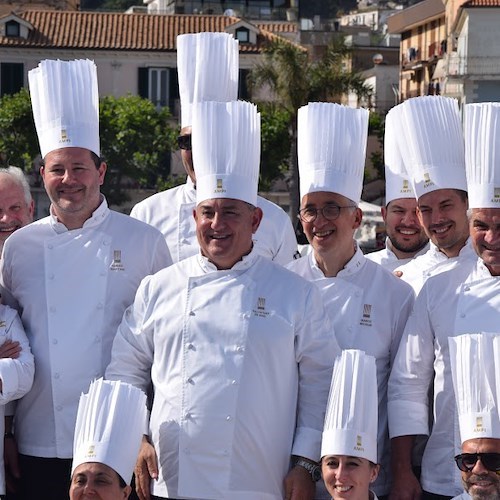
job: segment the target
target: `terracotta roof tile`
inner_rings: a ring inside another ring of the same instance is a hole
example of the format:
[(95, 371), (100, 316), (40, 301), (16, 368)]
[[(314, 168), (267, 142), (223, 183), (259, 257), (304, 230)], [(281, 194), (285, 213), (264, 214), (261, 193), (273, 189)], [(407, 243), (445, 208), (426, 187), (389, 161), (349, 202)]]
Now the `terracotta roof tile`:
[[(208, 15), (166, 15), (60, 11), (38, 10), (40, 11), (27, 11), (17, 15), (29, 22), (34, 28), (26, 39), (0, 36), (0, 46), (84, 49), (174, 51), (177, 34), (194, 33), (203, 31), (218, 32), (241, 20), (235, 17)], [(272, 32), (293, 32), (293, 23), (285, 23), (281, 27), (278, 22), (270, 24), (254, 24), (260, 31), (256, 46), (249, 44), (240, 44), (240, 52), (254, 53), (259, 51), (263, 43), (277, 37)]]

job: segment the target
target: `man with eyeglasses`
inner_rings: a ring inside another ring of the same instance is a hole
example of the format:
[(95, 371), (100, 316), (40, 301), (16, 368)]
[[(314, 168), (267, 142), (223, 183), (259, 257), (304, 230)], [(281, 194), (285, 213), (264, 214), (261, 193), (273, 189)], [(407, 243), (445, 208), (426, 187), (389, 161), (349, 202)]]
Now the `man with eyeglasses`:
[(468, 334), (450, 338), (449, 343), (451, 367), (462, 445), (461, 453), (455, 456), (454, 460), (461, 473), (462, 482), (465, 492), (453, 499), (455, 500), (500, 500), (500, 422), (498, 404), (500, 400), (500, 387), (494, 388), (500, 381), (497, 377), (500, 370), (500, 336), (487, 333)]
[[(306, 256), (290, 264), (288, 268), (316, 284), (319, 288), (328, 311), (338, 343), (342, 349), (359, 349), (375, 357), (377, 366), (379, 415), (378, 440), (378, 461), (381, 465), (380, 475), (372, 488), (379, 499), (387, 495), (390, 487), (389, 446), (386, 405), (387, 380), (414, 298), (412, 288), (378, 264), (367, 260), (354, 240), (354, 233), (361, 223), (362, 213), (358, 206), (361, 195), (368, 125), (368, 111), (361, 109), (353, 109), (330, 103), (311, 103), (298, 111), (298, 144), (301, 202), (299, 216), (313, 251)], [(323, 488), (316, 498), (331, 498)]]
[[(191, 151), (192, 107), (194, 102), (209, 101), (228, 102), (237, 98), (238, 82), (238, 61), (239, 53), (238, 42), (233, 36), (226, 33), (199, 33), (180, 35), (177, 39), (177, 58), (181, 107), (181, 129), (178, 141), (182, 162), (188, 176), (186, 183), (163, 192), (158, 193), (137, 204), (131, 211), (131, 216), (156, 227), (164, 236), (175, 263), (199, 252), (193, 213), (196, 203), (196, 174)], [(257, 202), (264, 214), (262, 222), (253, 237), (254, 246), (259, 253), (282, 265), (288, 264), (297, 254), (297, 242), (290, 218), (279, 206), (259, 196)], [(217, 147), (223, 148), (230, 137), (222, 137)]]

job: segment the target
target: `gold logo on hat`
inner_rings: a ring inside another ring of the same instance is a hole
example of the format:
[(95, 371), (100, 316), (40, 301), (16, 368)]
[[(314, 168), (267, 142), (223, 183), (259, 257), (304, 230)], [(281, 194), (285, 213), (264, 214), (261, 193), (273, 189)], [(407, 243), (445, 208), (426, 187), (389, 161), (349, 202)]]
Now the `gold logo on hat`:
[(434, 185), (434, 184), (430, 177), (429, 173), (424, 173), (423, 177), (424, 179), (424, 183), (423, 187), (426, 188), (427, 188)]
[(479, 416), (477, 417), (476, 418), (476, 422), (474, 430), (474, 432), (485, 432), (486, 430), (486, 429), (483, 424), (483, 417)]
[(59, 143), (65, 143), (70, 142), (69, 138), (68, 137), (66, 129), (61, 129), (61, 133)]
[(216, 188), (214, 192), (215, 193), (225, 193), (226, 191), (223, 187), (223, 179), (221, 178), (217, 178), (216, 181)]
[(88, 458), (93, 457), (95, 457), (95, 446), (90, 444), (86, 455)]
[(406, 193), (410, 192), (410, 189), (409, 182), (407, 179), (403, 179), (402, 182), (401, 194), (402, 193)]
[(353, 448), (357, 451), (364, 451), (364, 448), (362, 442), (362, 437), (359, 435), (357, 435), (356, 438), (356, 446)]
[(495, 200), (493, 201), (500, 201), (500, 188), (494, 188), (494, 198)]

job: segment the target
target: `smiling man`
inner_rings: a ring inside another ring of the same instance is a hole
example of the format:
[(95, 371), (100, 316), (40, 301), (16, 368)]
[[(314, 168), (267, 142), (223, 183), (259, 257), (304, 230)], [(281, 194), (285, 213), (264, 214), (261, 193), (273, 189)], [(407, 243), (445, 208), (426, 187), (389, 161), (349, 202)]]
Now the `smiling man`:
[[(291, 263), (288, 268), (315, 284), (320, 290), (329, 314), (338, 343), (342, 349), (360, 349), (376, 359), (378, 387), (378, 459), (374, 461), (381, 464), (380, 475), (372, 487), (379, 498), (388, 494), (391, 482), (389, 460), (390, 456), (386, 406), (388, 377), (414, 298), (413, 289), (381, 266), (366, 259), (354, 239), (354, 233), (361, 223), (362, 213), (358, 205), (361, 196), (368, 126), (368, 112), (363, 109), (354, 109), (330, 103), (311, 103), (299, 110), (298, 121), (298, 141), (301, 205), (299, 214), (304, 230), (313, 250), (310, 254)], [(331, 498), (324, 489), (316, 498)]]
[(397, 136), (400, 132), (400, 125), (397, 120), (398, 108), (396, 107), (389, 111), (385, 120), (384, 154), (385, 166), (386, 194), (386, 206), (381, 208), (387, 236), (385, 249), (370, 253), (366, 257), (391, 271), (407, 263), (418, 256), (426, 253), (429, 247), (428, 238), (421, 225), (417, 215), (417, 202), (407, 174), (397, 140)]
[(313, 285), (258, 253), (251, 238), (261, 223), (262, 211), (256, 206), (260, 151), (260, 117), (254, 105), (246, 102), (202, 102), (193, 107), (193, 157), (197, 166), (197, 202), (194, 215), (200, 252), (142, 281), (133, 304), (125, 313), (113, 347), (112, 361), (106, 372), (108, 378), (126, 381), (145, 390), (152, 382), (155, 394), (150, 421), (150, 435), (144, 440), (136, 470), (139, 498), (198, 498), (224, 500), (244, 500), (258, 498), (264, 500), (313, 500), (315, 481), (319, 479), (320, 440), (334, 357), (340, 352), (318, 291)]
[(453, 500), (500, 500), (500, 418), (499, 413), (500, 389), (497, 385), (500, 371), (500, 334), (491, 334), (483, 333), (458, 336), (449, 339), (450, 354), (453, 382), (457, 405), (460, 433), (462, 444), (461, 453), (455, 456), (455, 462), (461, 473), (462, 482), (465, 492)]
[(29, 185), (21, 169), (10, 165), (9, 168), (0, 168), (0, 255), (6, 239), (15, 231), (33, 221), (34, 207), (34, 202), (32, 198)]
[[(450, 360), (449, 338), (472, 332), (498, 332), (500, 305), (500, 210), (495, 194), (500, 186), (500, 165), (497, 154), (498, 148), (491, 146), (500, 143), (500, 105), (495, 103), (465, 105), (465, 157), (470, 209), (470, 235), (475, 258), (457, 259), (443, 271), (427, 280), (421, 290), (406, 328), (389, 381), (389, 426), (397, 460), (394, 465), (398, 473), (393, 498), (412, 499), (420, 496), (420, 486), (411, 472), (409, 454), (414, 436), (429, 433), (429, 407), (433, 408), (433, 421), (428, 441), (423, 455), (421, 483), (425, 498), (452, 498), (462, 491), (459, 472), (450, 459), (462, 445), (456, 437), (456, 404), (451, 386), (452, 380)], [(429, 386), (432, 386), (433, 402), (429, 402)], [(486, 363), (481, 359), (477, 363)]]
[(450, 264), (459, 258), (466, 258), (473, 255), (472, 247), (468, 244), (467, 191), (465, 172), (463, 135), (461, 121), (456, 100), (437, 96), (426, 96), (409, 99), (392, 110), (397, 113), (398, 125), (398, 146), (405, 159), (405, 165), (409, 179), (418, 201), (417, 213), (419, 221), (431, 243), (428, 251), (402, 266), (396, 268), (402, 278), (412, 286), (417, 295), (427, 278), (445, 269), (441, 264), (446, 263)]
[[(91, 380), (102, 375), (110, 359), (112, 341), (124, 310), (131, 302), (142, 279), (172, 263), (160, 232), (144, 223), (110, 210), (100, 190), (108, 167), (100, 157), (98, 109), (97, 68), (91, 60), (55, 61), (45, 60), (29, 73), (30, 92), (43, 163), (41, 173), (46, 191), (51, 201), (50, 215), (16, 231), (5, 243), (1, 271), (1, 283), (6, 290), (5, 298), (18, 307), (36, 362), (35, 376), (32, 390), (16, 404), (13, 430), (19, 453), (20, 468), (10, 471), (18, 481), (21, 499), (39, 498), (39, 481), (46, 482), (44, 496), (53, 500), (67, 499), (74, 429), (79, 396)], [(17, 464), (17, 456), (9, 456), (8, 465)]]

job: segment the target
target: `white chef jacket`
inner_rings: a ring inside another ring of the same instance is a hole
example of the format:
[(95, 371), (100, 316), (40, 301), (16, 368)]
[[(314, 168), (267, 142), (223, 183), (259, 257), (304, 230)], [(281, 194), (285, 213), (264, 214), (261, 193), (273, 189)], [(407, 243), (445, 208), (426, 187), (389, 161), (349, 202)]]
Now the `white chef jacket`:
[[(196, 235), (196, 229), (193, 211), (196, 207), (196, 190), (192, 181), (189, 177), (186, 183), (171, 189), (156, 194), (144, 200), (133, 207), (130, 215), (157, 228), (164, 236), (168, 246), (174, 263), (196, 254), (200, 251)], [(262, 209), (264, 216), (257, 231), (253, 236), (254, 247), (262, 255), (269, 258), (279, 264), (284, 265), (293, 260), (297, 251), (297, 243), (293, 228), (289, 217), (279, 206), (258, 195), (257, 205)]]
[(424, 254), (430, 249), (428, 242), (414, 257), (401, 259), (398, 258), (391, 248), (391, 244), (389, 238), (387, 238), (385, 248), (375, 252), (371, 252), (365, 255), (367, 259), (380, 265), (392, 273), (396, 269), (408, 263), (414, 259)]
[(154, 387), (154, 399), (150, 422), (150, 434), (159, 460), (159, 479), (152, 482), (152, 494), (163, 497), (238, 500), (275, 500), (283, 498), (283, 480), (288, 470), (291, 453), (319, 461), (322, 430), (332, 370), (332, 359), (341, 352), (328, 326), (328, 319), (317, 288), (253, 251), (230, 270), (219, 270), (200, 254), (178, 263), (143, 281), (137, 293), (134, 304), (126, 311), (113, 345), (112, 360), (106, 372), (106, 378), (125, 381), (146, 390), (151, 379)]
[(428, 391), (430, 384), (434, 383), (434, 424), (423, 455), (421, 483), (424, 490), (439, 495), (454, 496), (463, 492), (460, 472), (452, 458), (461, 451), (461, 444), (448, 349), (448, 337), (484, 331), (500, 332), (500, 277), (493, 277), (481, 260), (468, 258), (457, 261), (448, 270), (428, 279), (421, 290), (407, 324), (389, 381), (388, 397), (389, 427), (391, 438), (400, 436), (428, 434)]
[(466, 244), (460, 251), (457, 257), (448, 258), (444, 253), (440, 251), (436, 245), (431, 242), (429, 250), (424, 254), (413, 259), (408, 263), (395, 269), (403, 273), (400, 279), (411, 285), (417, 296), (428, 277), (438, 274), (449, 267), (441, 267), (441, 264), (446, 263), (450, 264), (459, 259), (476, 258), (476, 254), (469, 240), (467, 240)]
[(471, 500), (472, 498), (468, 493), (464, 492), (462, 494), (455, 497), (451, 500)]
[(18, 402), (15, 415), (16, 437), (19, 451), (29, 456), (71, 458), (79, 395), (87, 390), (91, 381), (102, 376), (109, 361), (113, 338), (124, 311), (132, 301), (142, 278), (172, 263), (163, 238), (157, 230), (125, 215), (110, 211), (104, 199), (101, 204), (80, 229), (69, 230), (52, 215), (22, 228), (11, 235), (5, 243), (1, 271), (2, 285), (18, 305), (21, 318), (36, 361), (36, 372), (32, 390)]
[(287, 267), (318, 286), (322, 294), (340, 349), (359, 349), (376, 358), (379, 409), (378, 432), (378, 460), (381, 465), (379, 477), (372, 487), (379, 496), (388, 495), (390, 488), (390, 444), (388, 434), (387, 411), (387, 384), (392, 364), (397, 352), (407, 319), (410, 314), (414, 300), (414, 294), (410, 286), (397, 278), (381, 266), (366, 259), (358, 246), (355, 255), (335, 277), (325, 277), (315, 260), (314, 253), (290, 263)]
[[(0, 345), (3, 345), (7, 340), (20, 342), (21, 351), (17, 359), (5, 358), (0, 358), (0, 378), (2, 382), (2, 390), (0, 393), (0, 435), (4, 436), (4, 423), (5, 405), (9, 402), (21, 397), (29, 391), (33, 383), (34, 369), (34, 360), (22, 324), (16, 311), (10, 307), (0, 304)], [(0, 439), (0, 495), (6, 494), (5, 483), (3, 450), (4, 440)]]

